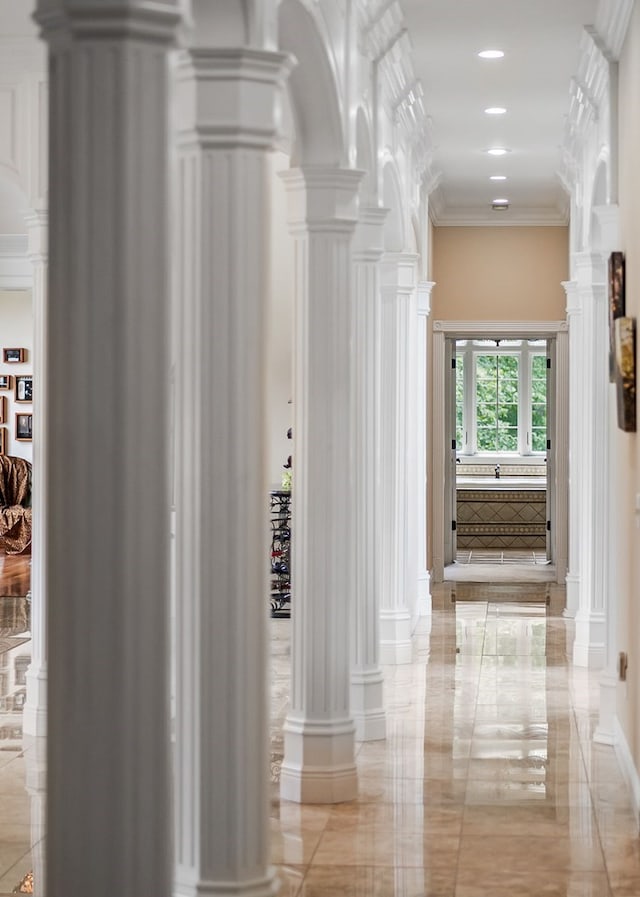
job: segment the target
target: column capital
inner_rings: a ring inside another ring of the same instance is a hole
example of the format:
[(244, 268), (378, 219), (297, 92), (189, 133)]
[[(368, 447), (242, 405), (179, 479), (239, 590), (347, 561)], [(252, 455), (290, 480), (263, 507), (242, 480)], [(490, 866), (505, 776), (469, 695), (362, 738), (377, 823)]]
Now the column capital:
[(409, 252), (399, 252), (397, 253), (385, 253), (382, 259), (381, 274), (382, 287), (384, 292), (393, 289), (400, 293), (412, 293), (416, 286), (417, 263), (420, 257), (415, 253)]
[(176, 66), (178, 101), (176, 105), (180, 146), (186, 147), (191, 144), (206, 148), (236, 148), (241, 146), (256, 148), (272, 148), (279, 135), (279, 125), (281, 118), (282, 92), (296, 61), (289, 54), (244, 47), (238, 48), (219, 47), (215, 48), (193, 48), (180, 51)]
[(308, 231), (352, 234), (357, 222), (357, 193), (363, 174), (361, 170), (319, 166), (308, 166), (303, 168), (290, 169), (280, 173), (289, 195), (289, 224), (292, 234)]
[(48, 254), (48, 209), (28, 210), (23, 216), (27, 227), (27, 237), (28, 241), (27, 256), (32, 261), (46, 261)]
[(579, 299), (578, 282), (575, 280), (561, 282), (567, 298), (566, 312), (568, 316), (574, 315), (582, 312), (582, 308)]
[(107, 3), (96, 4), (93, 0), (39, 0), (34, 17), (41, 28), (42, 36), (51, 43), (79, 38), (85, 40), (134, 38), (138, 40), (168, 44), (174, 41), (178, 23), (181, 19), (180, 0), (111, 0)]
[(429, 281), (419, 281), (417, 285), (418, 314), (427, 318), (430, 314), (431, 308), (431, 293), (436, 283)]
[(353, 248), (354, 261), (362, 262), (376, 262), (381, 258), (384, 252), (384, 225), (390, 209), (379, 207), (360, 207), (358, 214), (358, 219), (354, 235)]
[(598, 252), (585, 251), (573, 253), (571, 258), (572, 262), (572, 267), (575, 272), (575, 277), (571, 279), (576, 281), (579, 289), (589, 288), (606, 282), (606, 271), (607, 259), (604, 253)]

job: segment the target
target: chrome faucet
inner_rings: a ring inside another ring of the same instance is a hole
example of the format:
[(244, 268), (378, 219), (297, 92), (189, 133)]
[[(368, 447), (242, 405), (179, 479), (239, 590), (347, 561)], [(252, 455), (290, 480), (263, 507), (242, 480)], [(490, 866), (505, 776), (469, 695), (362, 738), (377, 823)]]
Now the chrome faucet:
[(500, 464), (497, 464), (495, 467), (495, 478), (498, 479), (500, 478)]

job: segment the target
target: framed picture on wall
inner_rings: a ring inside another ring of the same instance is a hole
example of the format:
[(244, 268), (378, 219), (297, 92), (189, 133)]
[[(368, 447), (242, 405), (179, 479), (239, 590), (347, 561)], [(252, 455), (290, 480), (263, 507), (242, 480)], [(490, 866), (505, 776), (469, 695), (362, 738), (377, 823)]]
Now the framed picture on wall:
[(3, 359), (4, 363), (23, 363), (26, 359), (26, 349), (22, 348), (3, 348)]
[(8, 390), (12, 389), (13, 385), (13, 375), (7, 374), (0, 374), (0, 390)]
[(0, 423), (7, 423), (6, 413), (7, 415), (7, 402), (6, 397), (0, 395)]
[(32, 413), (16, 413), (15, 437), (17, 441), (32, 441)]
[(28, 403), (32, 402), (32, 375), (16, 375), (15, 380), (15, 401), (18, 403), (23, 402)]
[(2, 455), (6, 454), (7, 438), (7, 428), (0, 428), (0, 454)]

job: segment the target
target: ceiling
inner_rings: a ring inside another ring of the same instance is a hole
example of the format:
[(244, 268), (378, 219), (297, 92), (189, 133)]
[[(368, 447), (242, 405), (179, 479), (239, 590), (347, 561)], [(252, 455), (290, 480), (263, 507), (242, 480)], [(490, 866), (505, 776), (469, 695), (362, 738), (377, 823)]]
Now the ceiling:
[[(425, 108), (432, 121), (435, 150), (434, 167), (443, 174), (433, 202), (435, 224), (566, 224), (568, 203), (558, 178), (571, 79), (577, 72), (583, 26), (594, 23), (598, 0), (401, 0), (412, 45), (414, 69), (423, 86)], [(503, 49), (504, 59), (482, 60), (476, 54), (484, 49)], [(492, 211), (491, 202), (499, 197), (509, 199), (509, 211)], [(510, 152), (498, 158), (485, 153), (492, 146), (505, 146)], [(508, 109), (505, 115), (486, 115), (484, 109), (497, 106)], [(492, 174), (508, 176), (506, 181), (494, 183), (488, 179)]]

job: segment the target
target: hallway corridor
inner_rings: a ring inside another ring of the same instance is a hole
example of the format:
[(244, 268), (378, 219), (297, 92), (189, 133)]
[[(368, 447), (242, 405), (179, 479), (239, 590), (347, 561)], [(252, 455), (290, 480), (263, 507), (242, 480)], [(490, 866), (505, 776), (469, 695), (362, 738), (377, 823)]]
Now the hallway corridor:
[(421, 629), (410, 665), (385, 668), (388, 720), (388, 741), (360, 745), (358, 753), (360, 796), (356, 803), (331, 806), (300, 806), (279, 801), (277, 788), (279, 728), (285, 712), (288, 683), (288, 621), (273, 621), (272, 829), (274, 861), (281, 864), (282, 897), (581, 897), (638, 897), (640, 893), (640, 847), (628, 793), (612, 748), (592, 743), (597, 714), (597, 675), (567, 665), (572, 623), (561, 616), (565, 589), (551, 585), (494, 586), (463, 584), (436, 587), (431, 632)]

